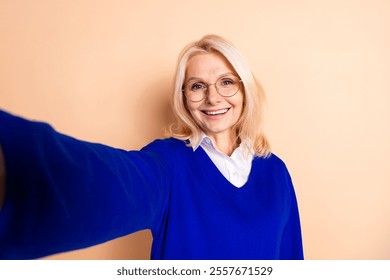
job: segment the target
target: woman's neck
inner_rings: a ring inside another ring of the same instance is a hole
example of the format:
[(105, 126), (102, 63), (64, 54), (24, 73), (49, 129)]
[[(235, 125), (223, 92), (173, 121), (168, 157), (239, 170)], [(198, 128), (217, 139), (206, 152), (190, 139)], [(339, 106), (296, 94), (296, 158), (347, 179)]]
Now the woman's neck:
[(216, 148), (225, 154), (229, 156), (231, 156), (231, 155), (233, 152), (238, 146), (237, 140), (236, 136), (231, 134), (229, 135), (221, 135), (217, 134), (215, 135), (209, 136), (213, 141)]

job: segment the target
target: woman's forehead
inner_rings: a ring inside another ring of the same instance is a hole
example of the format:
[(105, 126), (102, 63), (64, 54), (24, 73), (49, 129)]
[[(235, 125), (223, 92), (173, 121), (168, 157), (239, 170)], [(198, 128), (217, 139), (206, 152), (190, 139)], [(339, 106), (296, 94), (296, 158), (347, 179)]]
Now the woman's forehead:
[(214, 76), (220, 76), (227, 73), (235, 73), (235, 70), (224, 56), (216, 52), (212, 52), (214, 53), (200, 54), (195, 55), (188, 60), (186, 71), (186, 80), (193, 78), (206, 78)]

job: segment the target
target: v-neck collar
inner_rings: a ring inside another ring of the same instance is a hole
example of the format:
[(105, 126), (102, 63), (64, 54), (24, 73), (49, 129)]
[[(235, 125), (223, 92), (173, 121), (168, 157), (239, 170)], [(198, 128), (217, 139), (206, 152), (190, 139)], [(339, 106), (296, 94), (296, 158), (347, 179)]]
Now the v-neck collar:
[(248, 176), (247, 182), (242, 186), (238, 188), (234, 185), (227, 179), (224, 176), (211, 160), (207, 154), (203, 149), (198, 149), (194, 152), (197, 162), (196, 164), (203, 167), (201, 169), (207, 181), (208, 178), (212, 177), (215, 184), (211, 185), (219, 190), (224, 192), (229, 191), (245, 193), (249, 191), (254, 187), (252, 181), (254, 176), (253, 172), (257, 163), (256, 157), (252, 160), (252, 164), (250, 172)]

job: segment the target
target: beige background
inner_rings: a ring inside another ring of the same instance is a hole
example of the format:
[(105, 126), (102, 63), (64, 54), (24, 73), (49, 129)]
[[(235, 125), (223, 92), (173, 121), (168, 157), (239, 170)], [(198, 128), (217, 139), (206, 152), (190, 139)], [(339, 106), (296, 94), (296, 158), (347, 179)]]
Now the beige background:
[[(60, 131), (82, 139), (99, 142), (127, 149), (138, 149), (153, 139), (162, 136), (161, 129), (171, 118), (169, 111), (169, 100), (177, 55), (187, 43), (209, 33), (219, 34), (234, 42), (248, 60), (268, 95), (267, 130), (274, 152), (284, 159), (290, 170), (299, 200), (306, 259), (390, 259), (390, 129), (390, 2), (386, 0), (369, 0), (271, 1), (267, 0), (217, 1), (202, 0), (134, 1), (104, 0), (56, 1), (0, 0), (0, 108), (29, 118), (47, 121)], [(57, 255), (53, 258), (92, 259), (148, 258), (151, 239), (149, 232), (141, 232), (84, 250)]]

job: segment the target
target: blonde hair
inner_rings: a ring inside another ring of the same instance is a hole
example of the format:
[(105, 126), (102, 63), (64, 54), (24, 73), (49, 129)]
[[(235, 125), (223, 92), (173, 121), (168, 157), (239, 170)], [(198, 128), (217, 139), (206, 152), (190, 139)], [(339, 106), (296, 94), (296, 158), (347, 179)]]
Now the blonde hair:
[(187, 108), (185, 97), (182, 91), (185, 78), (186, 70), (189, 59), (195, 55), (216, 52), (224, 56), (234, 69), (242, 81), (244, 92), (244, 102), (243, 111), (238, 121), (233, 128), (237, 133), (238, 141), (249, 140), (252, 142), (254, 152), (256, 156), (263, 157), (268, 157), (270, 154), (270, 145), (264, 133), (263, 122), (263, 116), (265, 101), (265, 96), (262, 88), (256, 80), (247, 64), (237, 49), (229, 42), (221, 37), (214, 35), (207, 35), (198, 41), (193, 42), (187, 45), (182, 51), (179, 56), (177, 65), (172, 103), (174, 113), (176, 121), (167, 128), (167, 136), (183, 140), (187, 140), (191, 138), (197, 143), (201, 139), (202, 131), (193, 118)]

